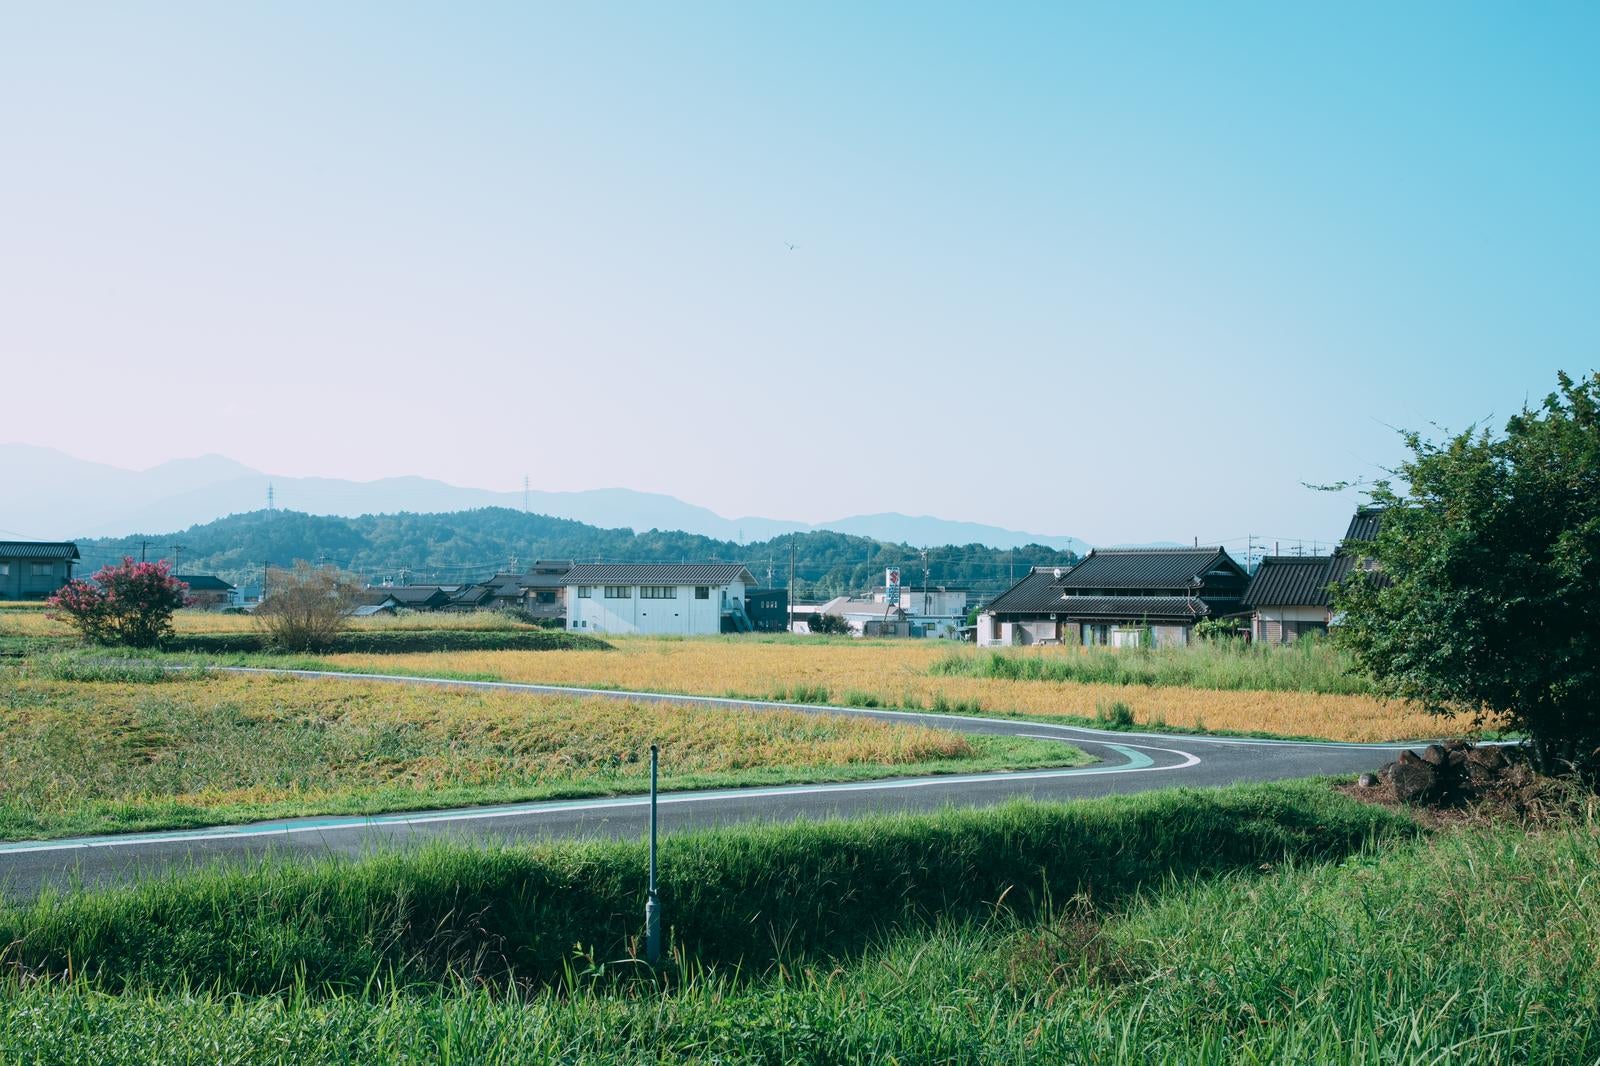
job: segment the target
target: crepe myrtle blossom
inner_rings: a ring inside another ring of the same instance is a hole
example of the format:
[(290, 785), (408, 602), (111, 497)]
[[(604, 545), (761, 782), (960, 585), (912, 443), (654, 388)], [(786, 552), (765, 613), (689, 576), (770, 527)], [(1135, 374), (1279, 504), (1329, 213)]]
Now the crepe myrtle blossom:
[(74, 626), (87, 642), (146, 647), (154, 646), (170, 633), (172, 612), (185, 604), (188, 586), (171, 574), (170, 564), (164, 560), (153, 563), (135, 561), (126, 556), (120, 563), (105, 566), (88, 581), (77, 579), (70, 581), (46, 602), (55, 616)]

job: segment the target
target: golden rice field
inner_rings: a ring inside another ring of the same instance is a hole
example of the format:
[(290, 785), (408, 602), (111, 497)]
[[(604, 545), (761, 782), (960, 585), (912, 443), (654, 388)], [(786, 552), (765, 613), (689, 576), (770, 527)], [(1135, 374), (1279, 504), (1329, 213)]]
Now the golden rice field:
[[(1463, 731), (1470, 723), (1433, 717), (1414, 706), (1366, 696), (1274, 691), (1246, 691), (929, 675), (930, 668), (952, 651), (943, 641), (763, 641), (758, 638), (693, 639), (612, 638), (616, 651), (519, 651), (328, 656), (340, 668), (393, 673), (453, 672), (496, 677), (513, 681), (762, 698), (793, 698), (797, 691), (806, 702), (862, 703), (867, 696), (884, 706), (932, 708), (942, 704), (994, 712), (1092, 717), (1118, 700), (1131, 708), (1137, 723), (1236, 732), (1260, 732), (1351, 741), (1410, 739)], [(1078, 650), (1065, 647), (1046, 654), (1075, 655)]]
[(542, 696), (269, 676), (183, 675), (157, 681), (63, 681), (49, 678), (47, 663), (0, 671), (0, 839), (244, 821), (316, 813), (364, 813), (531, 799), (641, 791), (646, 786), (648, 746), (661, 744), (665, 788), (711, 787), (1081, 763), (1083, 754), (1057, 742), (977, 736), (847, 716), (680, 707), (594, 697)]

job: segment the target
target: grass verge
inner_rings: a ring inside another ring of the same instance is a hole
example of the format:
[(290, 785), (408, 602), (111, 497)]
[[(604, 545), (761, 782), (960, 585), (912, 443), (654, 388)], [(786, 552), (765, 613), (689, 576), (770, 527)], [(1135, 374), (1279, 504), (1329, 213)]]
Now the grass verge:
[[(1029, 919), (1082, 892), (1107, 902), (1171, 881), (1252, 869), (1289, 860), (1342, 858), (1377, 838), (1413, 834), (1415, 824), (1392, 812), (1349, 800), (1316, 783), (1197, 792), (1182, 790), (1063, 805), (1014, 804), (994, 810), (735, 829), (669, 836), (663, 847), (662, 883), (675, 951), (699, 965), (754, 973), (826, 958), (849, 958), (885, 934), (1005, 913)], [(45, 896), (30, 905), (0, 910), (0, 938), (12, 971), (32, 977), (78, 975), (103, 990), (213, 988), (260, 994), (290, 988), (349, 993), (457, 979), (518, 983), (530, 987), (560, 983), (579, 964), (634, 956), (640, 922), (645, 852), (633, 843), (588, 843), (522, 847), (436, 846), (352, 862), (271, 863), (246, 871), (210, 871), (103, 892)]]

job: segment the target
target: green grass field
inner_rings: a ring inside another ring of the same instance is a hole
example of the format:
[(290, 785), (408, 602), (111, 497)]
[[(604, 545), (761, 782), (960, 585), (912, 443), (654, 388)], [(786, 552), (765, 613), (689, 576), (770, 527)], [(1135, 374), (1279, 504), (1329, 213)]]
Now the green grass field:
[(662, 862), (674, 958), (653, 981), (628, 959), (640, 928), (643, 850), (622, 844), (480, 849), (442, 848), (344, 863), (212, 873), (0, 911), (10, 979), (0, 997), (0, 1054), (8, 1061), (877, 1063), (1056, 1062), (1589, 1062), (1600, 1051), (1600, 849), (1592, 823), (1531, 834), (1515, 829), (1464, 829), (1423, 837), (1409, 820), (1307, 783), (833, 824), (737, 829), (668, 839)]
[(1170, 648), (1055, 648), (1024, 650), (987, 650), (956, 649), (931, 665), (930, 673), (939, 676), (1120, 685), (1171, 686), (1230, 691), (1275, 691), (1354, 695), (1371, 694), (1373, 685), (1349, 655), (1328, 640), (1304, 640), (1288, 646), (1265, 645), (1230, 640)]

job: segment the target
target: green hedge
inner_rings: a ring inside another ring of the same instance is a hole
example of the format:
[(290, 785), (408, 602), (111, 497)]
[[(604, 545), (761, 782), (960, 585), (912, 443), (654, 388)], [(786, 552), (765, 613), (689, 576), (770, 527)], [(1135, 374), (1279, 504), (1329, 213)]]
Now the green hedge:
[[(81, 975), (105, 989), (207, 987), (262, 993), (297, 985), (360, 992), (374, 977), (385, 984), (436, 981), (448, 975), (542, 983), (558, 980), (574, 960), (616, 960), (634, 954), (643, 914), (645, 852), (633, 842), (476, 847), (438, 845), (354, 861), (274, 862), (246, 871), (210, 870), (124, 889), (43, 898), (25, 907), (0, 910), (0, 943), (21, 973)], [(729, 829), (667, 837), (662, 854), (662, 892), (674, 944), (701, 963), (761, 969), (776, 961), (852, 954), (886, 931), (992, 913), (997, 904), (1024, 916), (1083, 892), (1105, 901), (1167, 879), (1254, 868), (1288, 858), (1321, 859), (1346, 855), (1380, 836), (1414, 831), (1409, 819), (1347, 799), (1313, 783), (1201, 791), (1179, 790), (1071, 804), (1015, 804), (992, 810)]]
[[(613, 645), (592, 636), (548, 629), (504, 630), (467, 629), (394, 629), (390, 630), (352, 630), (340, 635), (333, 646), (319, 650), (330, 653), (396, 654), (426, 652), (525, 650), (609, 650)], [(262, 634), (250, 632), (176, 635), (163, 644), (164, 650), (200, 654), (244, 654), (273, 651)]]

